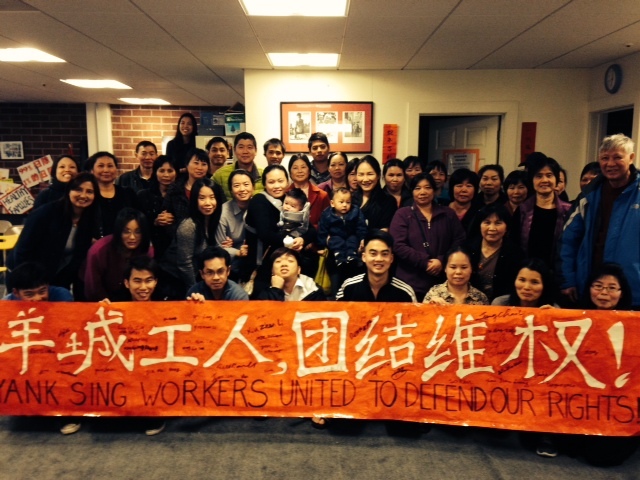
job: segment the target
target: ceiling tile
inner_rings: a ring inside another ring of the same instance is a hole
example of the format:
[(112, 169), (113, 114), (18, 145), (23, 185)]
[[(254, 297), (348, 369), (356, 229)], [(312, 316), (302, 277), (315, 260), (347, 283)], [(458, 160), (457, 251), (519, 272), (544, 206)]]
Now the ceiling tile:
[[(58, 79), (75, 77), (114, 78), (133, 87), (130, 96), (160, 96), (174, 104), (207, 104), (222, 105), (244, 100), (244, 69), (272, 69), (265, 53), (269, 51), (336, 52), (341, 53), (340, 70), (379, 70), (545, 68), (591, 68), (640, 50), (640, 0), (350, 0), (349, 17), (323, 18), (291, 17), (246, 17), (238, 0), (82, 0), (27, 0), (23, 3), (5, 0), (1, 4), (12, 8), (0, 9), (0, 47), (32, 46), (67, 60), (67, 64), (0, 64), (0, 100), (111, 102), (120, 92), (80, 89), (62, 84)], [(25, 5), (33, 11), (10, 11)], [(626, 42), (638, 45), (627, 49)]]

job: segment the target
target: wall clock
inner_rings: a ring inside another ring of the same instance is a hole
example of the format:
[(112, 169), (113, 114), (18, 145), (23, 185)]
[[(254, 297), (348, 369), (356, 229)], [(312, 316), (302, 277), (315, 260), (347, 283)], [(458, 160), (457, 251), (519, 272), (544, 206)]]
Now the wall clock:
[(611, 94), (615, 94), (619, 89), (621, 85), (622, 81), (622, 67), (618, 64), (614, 64), (609, 66), (605, 73), (604, 79), (604, 83), (606, 91)]

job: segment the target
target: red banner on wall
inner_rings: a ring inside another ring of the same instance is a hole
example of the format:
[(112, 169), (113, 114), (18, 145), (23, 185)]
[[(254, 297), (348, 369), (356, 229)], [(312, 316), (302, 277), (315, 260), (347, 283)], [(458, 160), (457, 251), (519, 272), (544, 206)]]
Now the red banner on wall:
[(208, 302), (201, 304), (183, 302), (102, 304), (1, 302), (0, 307), (0, 415), (273, 416), (314, 416), (388, 419), (550, 432), (636, 435), (640, 418), (640, 326), (635, 313), (458, 306), (445, 307), (417, 304), (309, 302)]
[(537, 122), (522, 122), (521, 139), (521, 155), (520, 164), (522, 165), (525, 161), (527, 156), (535, 151), (536, 138)]
[(383, 155), (382, 164), (386, 163), (390, 159), (396, 158), (397, 154), (398, 134), (398, 124), (384, 124), (383, 127)]

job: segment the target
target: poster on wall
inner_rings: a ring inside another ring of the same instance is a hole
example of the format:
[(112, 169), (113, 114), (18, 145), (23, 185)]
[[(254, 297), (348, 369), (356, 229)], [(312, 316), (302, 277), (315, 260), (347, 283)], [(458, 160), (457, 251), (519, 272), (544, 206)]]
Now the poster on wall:
[(0, 142), (0, 159), (5, 160), (17, 160), (24, 159), (24, 154), (23, 145), (21, 141), (9, 141), (7, 142)]
[(456, 170), (462, 168), (466, 168), (475, 172), (477, 172), (479, 167), (479, 156), (480, 152), (479, 149), (452, 149), (452, 150), (443, 150), (443, 161), (447, 167), (448, 173), (450, 175)]
[(201, 112), (199, 132), (200, 135), (206, 135), (210, 137), (217, 136), (225, 136), (226, 132), (225, 125), (225, 117), (224, 113), (205, 112)]
[(307, 151), (307, 144), (309, 136), (315, 132), (321, 132), (326, 135), (333, 151), (341, 151), (355, 153), (367, 153), (372, 151), (373, 102), (311, 102), (307, 103), (289, 102), (281, 102), (281, 137), (287, 150), (291, 152)]
[(53, 160), (50, 154), (37, 159), (33, 161), (39, 173), (41, 182), (51, 182), (51, 171), (53, 163)]
[(225, 114), (225, 132), (227, 136), (234, 136), (242, 132), (246, 132), (245, 113), (240, 112), (238, 113), (229, 113)]
[(47, 182), (51, 180), (50, 172), (53, 161), (50, 155), (49, 155), (21, 165), (17, 169), (23, 184), (28, 188), (32, 188), (42, 182)]
[[(21, 184), (14, 183), (12, 178), (4, 180), (0, 180), (0, 197), (1, 197), (14, 190), (21, 186)], [(9, 212), (0, 202), (0, 213), (4, 214), (8, 214)]]

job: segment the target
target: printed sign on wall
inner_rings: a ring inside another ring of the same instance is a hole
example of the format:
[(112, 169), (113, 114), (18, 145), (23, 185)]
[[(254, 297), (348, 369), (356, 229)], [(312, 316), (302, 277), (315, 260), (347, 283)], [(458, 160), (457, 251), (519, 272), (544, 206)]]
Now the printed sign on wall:
[(0, 198), (0, 204), (11, 214), (21, 214), (25, 213), (33, 208), (35, 202), (34, 198), (29, 191), (24, 185), (20, 185)]

